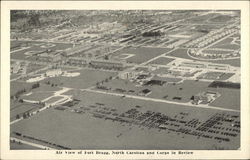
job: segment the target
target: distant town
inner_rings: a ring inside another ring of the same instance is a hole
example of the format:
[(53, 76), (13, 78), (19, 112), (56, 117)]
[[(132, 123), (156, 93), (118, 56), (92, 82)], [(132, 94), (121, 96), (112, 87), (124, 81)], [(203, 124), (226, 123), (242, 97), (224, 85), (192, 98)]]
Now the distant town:
[(11, 10), (10, 71), (10, 149), (16, 150), (87, 149), (115, 149), (142, 150), (146, 149), (183, 150), (235, 150), (240, 149), (240, 102), (241, 74), (240, 59), (241, 55), (240, 44), (240, 11), (202, 10), (36, 10)]

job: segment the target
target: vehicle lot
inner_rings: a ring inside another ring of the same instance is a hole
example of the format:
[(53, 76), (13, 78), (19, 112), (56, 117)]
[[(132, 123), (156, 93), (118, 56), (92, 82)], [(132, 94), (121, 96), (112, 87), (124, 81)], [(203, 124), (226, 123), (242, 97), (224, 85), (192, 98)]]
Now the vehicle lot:
[[(239, 136), (231, 138), (229, 142), (219, 142), (214, 139), (209, 139), (201, 137), (198, 138), (195, 136), (168, 130), (161, 130), (153, 128), (147, 128), (142, 125), (138, 125), (97, 118), (93, 117), (91, 113), (86, 111), (80, 114), (75, 112), (56, 110), (51, 108), (37, 115), (19, 122), (11, 126), (11, 132), (17, 132), (50, 142), (74, 149), (156, 149), (214, 149), (214, 146), (225, 149), (237, 149), (239, 146)], [(110, 96), (102, 94), (92, 93), (85, 93), (80, 95), (77, 98), (81, 100), (80, 106), (94, 105), (98, 102), (105, 106), (107, 108), (114, 108), (118, 114), (133, 108), (136, 106), (142, 106), (138, 110), (141, 112), (145, 112), (152, 109), (155, 113), (159, 112), (173, 118), (181, 112), (187, 114), (187, 120), (196, 119), (203, 123), (210, 117), (216, 113), (221, 113), (233, 115), (238, 115), (238, 113), (224, 112), (210, 109), (187, 107), (189, 106), (181, 106), (170, 104), (146, 101), (127, 98), (123, 99), (119, 97)], [(223, 126), (228, 127), (229, 123)]]

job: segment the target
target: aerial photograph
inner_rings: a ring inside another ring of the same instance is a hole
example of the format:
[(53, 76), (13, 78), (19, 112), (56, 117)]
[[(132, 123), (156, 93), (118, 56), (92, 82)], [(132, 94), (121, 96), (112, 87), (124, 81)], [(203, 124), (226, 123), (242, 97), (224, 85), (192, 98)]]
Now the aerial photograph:
[(10, 142), (10, 150), (176, 150), (241, 150), (240, 137), (241, 129), (240, 124), (241, 58), (240, 10), (11, 10), (10, 15)]

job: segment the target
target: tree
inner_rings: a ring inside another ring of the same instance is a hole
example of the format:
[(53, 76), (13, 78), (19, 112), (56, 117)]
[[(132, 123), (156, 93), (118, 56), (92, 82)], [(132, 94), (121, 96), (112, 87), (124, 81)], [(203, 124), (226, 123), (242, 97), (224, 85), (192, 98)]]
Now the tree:
[(24, 119), (27, 118), (27, 117), (26, 113), (23, 113), (23, 117)]
[(104, 58), (105, 60), (109, 60), (109, 59), (108, 55), (105, 55)]
[(20, 117), (20, 115), (18, 113), (16, 116), (16, 119), (19, 119)]
[(190, 100), (194, 100), (194, 94), (190, 99)]

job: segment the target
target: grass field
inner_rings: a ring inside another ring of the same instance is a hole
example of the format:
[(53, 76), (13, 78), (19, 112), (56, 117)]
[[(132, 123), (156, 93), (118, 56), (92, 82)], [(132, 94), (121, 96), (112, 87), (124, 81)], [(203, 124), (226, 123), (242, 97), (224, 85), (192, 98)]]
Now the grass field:
[(186, 20), (187, 23), (207, 23), (208, 20), (213, 18), (217, 15), (219, 14), (213, 13), (212, 14), (208, 14), (200, 16), (197, 16), (190, 19)]
[(225, 108), (234, 109), (240, 110), (240, 90), (238, 89), (231, 89), (223, 88), (223, 89), (221, 88), (217, 89), (213, 88), (209, 88), (209, 90), (218, 92), (222, 95), (210, 104), (216, 106), (217, 106)]
[[(189, 56), (188, 57), (187, 50), (188, 49), (178, 49), (176, 50), (175, 50), (169, 53), (170, 54), (166, 54), (167, 56), (171, 56), (175, 57), (188, 59), (192, 60), (196, 60), (197, 62), (197, 60)], [(198, 61), (203, 61), (215, 63), (224, 64), (229, 64), (233, 66), (240, 67), (240, 58), (236, 59), (224, 60), (200, 60)]]
[(30, 95), (25, 96), (27, 95), (22, 95), (21, 98), (27, 100), (36, 101), (40, 101), (44, 100), (44, 99), (49, 97), (53, 95), (53, 93), (51, 92), (34, 92)]
[(226, 15), (219, 15), (213, 18), (209, 19), (210, 22), (215, 23), (224, 23), (228, 22), (233, 19), (232, 16)]
[(19, 113), (20, 117), (21, 117), (23, 113), (30, 111), (34, 111), (35, 110), (39, 107), (41, 106), (37, 104), (24, 103), (26, 102), (23, 103), (15, 102), (12, 101), (11, 104), (10, 115), (10, 119), (11, 121), (15, 119), (16, 119), (16, 115), (18, 115)]
[(117, 52), (113, 55), (115, 57), (116, 55), (123, 54), (132, 54), (136, 55), (125, 60), (130, 63), (134, 63), (139, 64), (149, 60), (157, 56), (166, 52), (170, 51), (170, 49), (164, 48), (152, 48), (146, 47), (148, 48), (143, 47), (139, 48), (129, 48), (121, 50)]
[(207, 50), (203, 50), (202, 52), (208, 54), (231, 54), (234, 52), (232, 51), (225, 51), (219, 50), (215, 50), (205, 49)]
[(14, 73), (10, 75), (10, 79), (13, 79), (19, 77), (21, 75), (17, 74)]
[[(183, 102), (189, 102), (191, 97), (194, 95), (198, 94), (200, 92), (205, 91), (209, 83), (203, 82), (199, 82), (187, 80), (180, 84), (168, 84), (168, 85), (163, 87), (159, 86), (154, 86), (150, 89), (152, 89), (152, 93), (149, 96), (149, 97), (156, 98), (164, 99), (172, 101)], [(181, 100), (174, 100), (174, 97), (181, 97)], [(166, 98), (162, 98), (165, 96), (166, 96)]]
[(29, 145), (16, 142), (10, 142), (10, 150), (39, 150), (41, 149), (30, 145)]
[(42, 92), (46, 91), (44, 92), (52, 91), (56, 91), (60, 90), (60, 88), (55, 86), (54, 87), (50, 87), (52, 86), (47, 84), (41, 83), (40, 82), (40, 87), (33, 89), (32, 92)]
[(168, 54), (165, 55), (169, 56), (178, 57), (179, 58), (192, 59), (192, 58), (188, 56), (187, 51), (187, 49), (177, 49), (173, 51), (168, 53)]
[[(30, 48), (19, 51), (13, 52), (11, 54), (11, 59), (19, 59), (23, 60), (27, 59), (27, 57), (24, 53), (28, 52), (29, 51), (43, 51), (47, 49), (56, 50), (64, 50), (73, 46), (72, 44), (58, 43), (53, 43), (55, 46), (47, 48), (41, 48), (42, 44), (47, 44), (44, 42), (36, 42), (26, 41), (30, 43)], [(20, 42), (23, 43), (27, 43), (25, 42)], [(14, 43), (16, 43), (15, 41)]]
[(43, 68), (46, 67), (45, 65), (35, 64), (30, 63), (27, 67), (26, 73), (34, 72), (35, 71)]
[(95, 70), (89, 69), (83, 69), (76, 72), (80, 72), (80, 75), (76, 77), (61, 77), (47, 78), (44, 82), (50, 81), (51, 83), (60, 84), (62, 83), (63, 85), (61, 86), (72, 88), (83, 89), (94, 85), (98, 82), (102, 81), (111, 76), (116, 76), (117, 74), (116, 72), (102, 71)]
[(231, 37), (227, 38), (217, 43), (210, 47), (210, 48), (214, 48), (227, 49), (236, 50), (240, 49), (240, 45), (235, 44), (231, 44), (233, 40), (233, 38), (229, 38)]
[(46, 101), (44, 102), (49, 103), (53, 103), (63, 98), (59, 96), (55, 96), (57, 97), (53, 97)]
[(30, 89), (34, 83), (29, 83), (16, 81), (12, 81), (11, 83), (10, 81), (10, 95), (14, 95), (15, 94), (19, 91), (25, 89), (26, 89), (26, 91)]
[[(178, 84), (168, 84), (165, 86), (159, 86), (155, 85), (151, 86), (136, 86), (136, 84), (129, 81), (121, 80), (113, 80), (103, 84), (105, 86), (108, 88), (112, 88), (110, 89), (113, 90), (108, 92), (117, 92), (116, 90), (117, 88), (125, 90), (127, 91), (123, 93), (126, 94), (138, 95), (140, 91), (145, 90), (143, 89), (148, 89), (152, 91), (147, 97), (155, 98), (159, 99), (163, 99), (171, 101), (181, 102), (184, 103), (189, 102), (191, 97), (201, 92), (206, 91), (216, 91), (220, 93), (221, 97), (215, 101), (212, 105), (217, 105), (224, 108), (235, 109), (240, 109), (240, 90), (234, 89), (219, 88), (219, 89), (210, 88), (207, 86), (211, 83), (209, 82), (204, 82), (198, 81), (186, 80), (182, 83)], [(166, 79), (166, 81), (170, 82), (174, 82), (176, 81), (174, 81), (170, 79)], [(179, 100), (174, 99), (174, 97), (181, 97), (181, 99)], [(135, 92), (129, 92), (129, 90), (133, 90)], [(177, 83), (180, 80), (176, 79)], [(228, 99), (227, 102), (223, 102), (227, 99)], [(161, 78), (162, 80), (165, 78)]]
[(155, 64), (166, 65), (174, 60), (173, 58), (159, 57), (161, 58), (157, 58), (157, 59), (150, 62), (149, 64)]
[(233, 66), (240, 67), (241, 66), (241, 62), (239, 57), (238, 59), (225, 60), (221, 60), (209, 61), (212, 62), (220, 64), (229, 64)]
[[(235, 149), (239, 148), (239, 136), (231, 138), (230, 142), (219, 142), (213, 139), (207, 139), (202, 137), (198, 138), (195, 136), (164, 130), (159, 130), (152, 128), (151, 129), (136, 125), (131, 125), (114, 121), (101, 119), (93, 117), (89, 113), (79, 114), (67, 111), (61, 111), (50, 108), (39, 114), (28, 119), (23, 120), (11, 126), (11, 132), (17, 132), (51, 142), (75, 149), (198, 149), (196, 150), (205, 149), (215, 149), (214, 147), (226, 149)], [(123, 99), (119, 97), (104, 95), (105, 94), (89, 93), (80, 94), (77, 98), (81, 100), (80, 106), (94, 105), (97, 102), (104, 104), (107, 108), (115, 108), (118, 114), (133, 108), (137, 105), (142, 106), (139, 110), (143, 112), (150, 110), (155, 112), (159, 112), (173, 118), (181, 112), (188, 114), (188, 120), (197, 119), (202, 123), (204, 122), (215, 113), (223, 113), (235, 115), (239, 115), (238, 113), (224, 112), (208, 109), (194, 108), (163, 103), (159, 103), (147, 101), (127, 98)]]
[(11, 59), (14, 59), (27, 60), (28, 56), (24, 54), (27, 52), (30, 51), (43, 51), (46, 49), (42, 48), (38, 47), (40, 46), (33, 46), (33, 47), (19, 51), (12, 52), (10, 56)]
[(233, 76), (234, 74), (235, 73), (230, 73), (216, 72), (208, 72), (204, 74), (199, 78), (205, 79), (216, 80), (226, 80)]

